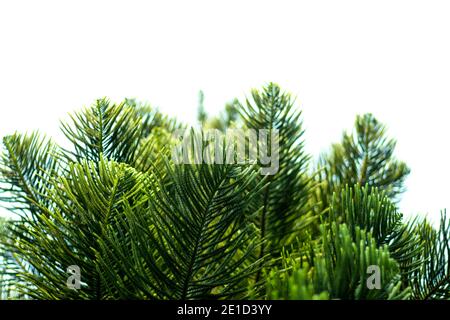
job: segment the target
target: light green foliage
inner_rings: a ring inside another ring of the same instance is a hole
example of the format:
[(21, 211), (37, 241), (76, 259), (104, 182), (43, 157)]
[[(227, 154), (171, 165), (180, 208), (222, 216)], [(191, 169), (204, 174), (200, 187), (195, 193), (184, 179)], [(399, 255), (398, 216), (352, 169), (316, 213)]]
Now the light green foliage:
[(227, 129), (236, 127), (240, 119), (239, 118), (238, 105), (239, 103), (237, 99), (234, 100), (226, 104), (223, 112), (222, 112), (217, 116), (209, 117), (206, 111), (204, 103), (204, 95), (203, 91), (199, 91), (199, 102), (197, 112), (197, 119), (204, 129), (216, 129), (225, 132)]
[(419, 257), (423, 248), (423, 241), (414, 230), (416, 227), (416, 221), (408, 222), (404, 222), (402, 214), (398, 212), (397, 208), (384, 193), (375, 188), (371, 189), (367, 186), (363, 188), (356, 184), (353, 188), (347, 186), (341, 190), (339, 197), (335, 193), (330, 210), (329, 219), (347, 224), (354, 235), (357, 228), (362, 228), (371, 233), (378, 246), (387, 245), (393, 257), (397, 260), (406, 279), (410, 277), (412, 272), (423, 262)]
[(308, 273), (309, 269), (300, 267), (296, 264), (292, 265), (290, 270), (282, 272), (276, 269), (271, 270), (268, 279), (267, 298), (273, 300), (329, 300), (329, 294), (325, 291), (317, 294)]
[[(310, 299), (328, 294), (331, 299), (404, 299), (410, 297), (412, 290), (409, 286), (408, 280), (412, 279), (412, 272), (424, 262), (420, 257), (423, 249), (423, 243), (417, 238), (407, 232), (418, 225), (402, 224), (402, 217), (387, 197), (373, 189), (371, 193), (368, 188), (362, 188), (357, 185), (353, 188), (347, 188), (342, 190), (339, 197), (335, 196), (335, 200), (330, 208), (330, 213), (320, 226), (319, 249), (297, 248), (297, 254), (283, 259), (286, 264), (281, 272), (274, 272), (269, 283), (269, 292), (280, 290), (273, 298), (292, 299), (304, 297)], [(369, 290), (366, 282), (370, 275), (366, 272), (369, 266), (376, 266), (380, 269), (382, 288), (374, 290)], [(309, 295), (302, 291), (303, 296), (298, 295), (293, 278), (305, 283), (305, 291), (308, 287)], [(414, 269), (406, 263), (411, 256), (415, 258)], [(285, 277), (284, 286), (271, 287)], [(302, 243), (303, 248), (310, 244)]]
[[(315, 267), (313, 280), (319, 290), (327, 291), (332, 298), (349, 299), (400, 299), (408, 297), (408, 290), (400, 291), (401, 284), (400, 277), (400, 270), (396, 261), (390, 257), (389, 251), (387, 246), (378, 247), (371, 234), (356, 227), (353, 236), (347, 226), (348, 225), (332, 223), (328, 230), (323, 230), (323, 255), (315, 258)], [(370, 290), (367, 285), (367, 280), (370, 276), (367, 272), (369, 266), (378, 266), (381, 272), (381, 281), (382, 285), (381, 289), (374, 289)]]
[(9, 241), (11, 234), (11, 228), (13, 228), (14, 221), (0, 218), (0, 299), (22, 299), (26, 297), (19, 292), (18, 287), (20, 284), (20, 280), (17, 276), (17, 273), (20, 272), (20, 266), (14, 255), (14, 251), (10, 250), (9, 245)]
[[(311, 266), (303, 262), (288, 257), (284, 271), (272, 272), (269, 282), (269, 298), (278, 299), (343, 299), (405, 299), (409, 297), (409, 289), (401, 290), (399, 267), (395, 260), (391, 258), (387, 246), (377, 247), (376, 243), (370, 234), (356, 227), (355, 239), (345, 224), (332, 223), (330, 227), (322, 226), (322, 249), (312, 258), (313, 262)], [(371, 274), (367, 272), (368, 267), (373, 265), (378, 266), (381, 271), (381, 289), (370, 290), (367, 285), (367, 280)]]

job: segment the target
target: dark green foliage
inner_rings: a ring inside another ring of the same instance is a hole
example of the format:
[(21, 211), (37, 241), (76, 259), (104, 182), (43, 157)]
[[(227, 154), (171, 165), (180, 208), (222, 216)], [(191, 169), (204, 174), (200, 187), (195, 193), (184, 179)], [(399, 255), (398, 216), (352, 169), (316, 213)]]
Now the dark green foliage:
[(419, 225), (416, 230), (423, 241), (423, 250), (420, 258), (424, 260), (420, 267), (416, 269), (410, 279), (416, 299), (422, 299), (426, 300), (433, 299), (450, 299), (450, 222), (444, 212), (441, 216), (440, 224), (437, 230), (428, 224), (426, 221)]
[(371, 113), (356, 117), (354, 132), (352, 134), (344, 133), (341, 143), (333, 145), (329, 154), (323, 155), (319, 162), (319, 180), (322, 186), (318, 190), (317, 194), (322, 210), (326, 210), (330, 204), (333, 193), (339, 190), (347, 185), (350, 186), (357, 184), (364, 186), (374, 187), (382, 191), (393, 201), (397, 200), (399, 195), (404, 191), (404, 181), (410, 171), (406, 164), (395, 159), (393, 155), (396, 143), (395, 140), (386, 137), (386, 128)]
[(59, 149), (52, 141), (35, 132), (29, 135), (14, 134), (3, 139), (4, 151), (0, 159), (0, 200), (7, 204), (8, 210), (22, 214), (27, 212), (36, 213), (40, 210), (35, 206), (39, 203), (48, 204), (46, 195), (50, 182), (51, 175), (59, 170)]
[[(439, 228), (435, 229), (427, 221), (405, 220), (396, 205), (409, 169), (393, 157), (395, 141), (385, 137), (385, 127), (371, 115), (358, 116), (354, 134), (344, 134), (342, 143), (333, 146), (331, 152), (320, 159), (318, 173), (310, 173), (310, 157), (304, 152), (301, 113), (295, 109), (293, 98), (271, 82), (260, 91), (254, 90), (244, 105), (235, 100), (218, 118), (208, 119), (205, 110), (201, 110), (200, 119), (206, 129), (213, 128), (225, 131), (229, 128), (266, 129), (279, 134), (279, 166), (274, 175), (260, 175), (263, 164), (175, 164), (170, 153), (177, 142), (174, 132), (187, 127), (147, 105), (128, 99), (118, 105), (101, 98), (92, 106), (72, 115), (70, 123), (63, 123), (62, 129), (72, 146), (67, 151), (38, 133), (12, 135), (3, 138), (3, 148), (0, 158), (0, 203), (15, 214), (13, 220), (0, 220), (0, 298), (79, 299), (240, 299), (249, 297), (267, 299), (450, 299), (450, 223), (444, 213)], [(81, 284), (79, 291), (67, 287), (68, 266), (80, 266)], [(378, 266), (381, 276), (381, 289), (372, 289), (367, 284), (370, 266)]]
[(99, 162), (102, 155), (108, 159), (126, 163), (132, 160), (135, 155), (139, 145), (140, 139), (144, 137), (145, 132), (140, 124), (142, 120), (132, 108), (124, 103), (118, 105), (112, 104), (106, 99), (97, 100), (95, 105), (86, 109), (82, 112), (78, 112), (71, 116), (72, 121), (71, 125), (62, 122), (62, 130), (69, 141), (73, 144), (74, 150), (72, 153), (76, 161), (84, 159), (95, 162)]
[[(119, 238), (114, 228), (110, 227), (106, 236), (100, 239), (103, 251), (108, 253), (105, 258), (99, 253), (102, 264), (104, 278), (112, 297), (133, 298), (186, 299), (219, 298), (245, 296), (247, 278), (257, 269), (257, 264), (248, 264), (249, 256), (256, 250), (258, 243), (255, 239), (255, 229), (246, 217), (254, 212), (247, 212), (253, 194), (245, 190), (256, 177), (257, 173), (252, 167), (244, 168), (232, 165), (183, 165), (172, 168), (167, 164), (167, 169), (170, 183), (175, 185), (174, 189), (164, 187), (165, 180), (157, 173), (147, 179), (147, 200), (128, 206), (120, 220), (121, 226), (130, 233), (130, 239)], [(128, 281), (120, 284), (116, 284), (117, 272), (123, 273)]]
[(279, 167), (277, 173), (268, 176), (268, 183), (262, 193), (261, 202), (263, 208), (259, 221), (262, 237), (267, 240), (267, 252), (279, 256), (282, 247), (290, 242), (294, 234), (311, 222), (310, 209), (308, 199), (309, 193), (312, 188), (307, 165), (309, 157), (304, 150), (302, 137), (304, 133), (300, 119), (301, 113), (294, 109), (294, 101), (289, 94), (283, 93), (277, 85), (271, 83), (265, 87), (262, 92), (256, 90), (252, 90), (252, 100), (247, 100), (245, 106), (239, 106), (245, 124), (247, 128), (256, 130), (261, 129), (277, 130), (279, 137)]
[[(18, 228), (18, 234), (19, 238), (15, 246), (21, 255), (26, 257), (26, 263), (32, 267), (34, 272), (22, 273), (21, 278), (33, 286), (22, 289), (33, 298), (50, 299), (74, 298), (81, 299), (101, 299), (106, 296), (100, 278), (96, 254), (100, 246), (97, 242), (97, 238), (102, 236), (108, 226), (114, 226), (115, 216), (119, 214), (124, 210), (123, 203), (124, 199), (132, 198), (140, 189), (138, 176), (132, 169), (128, 169), (126, 165), (102, 160), (97, 164), (85, 161), (79, 164), (71, 164), (67, 175), (55, 177), (52, 181), (52, 187), (48, 196), (52, 204), (50, 207), (40, 206), (40, 213), (33, 215), (32, 219), (24, 218)], [(61, 280), (67, 279), (67, 267), (78, 264), (83, 273), (83, 280), (86, 284), (82, 291), (76, 292), (67, 288), (66, 282)], [(121, 231), (116, 227), (117, 232)]]

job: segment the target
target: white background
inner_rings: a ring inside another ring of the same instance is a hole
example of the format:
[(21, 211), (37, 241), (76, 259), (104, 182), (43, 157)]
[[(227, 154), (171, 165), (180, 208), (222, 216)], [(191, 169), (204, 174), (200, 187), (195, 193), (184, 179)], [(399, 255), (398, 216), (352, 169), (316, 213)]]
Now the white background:
[(252, 89), (273, 80), (297, 96), (306, 128), (307, 149), (314, 157), (340, 139), (342, 130), (351, 128), (356, 114), (370, 111), (388, 126), (390, 135), (398, 140), (397, 157), (407, 162), (412, 170), (401, 206), (405, 214), (427, 213), (436, 220), (441, 209), (450, 208), (450, 187), (448, 110), (450, 105), (450, 2), (429, 0), (325, 1), (316, 0), (306, 1), (199, 1), (195, 0), (183, 1), (24, 1), (0, 1), (0, 137), (11, 132), (39, 129), (62, 141), (58, 128), (58, 120), (66, 118), (66, 113), (90, 104), (97, 98), (106, 96), (115, 101), (131, 96), (149, 103), (185, 121), (195, 122), (198, 90), (204, 90), (207, 111), (215, 113), (234, 97), (241, 97)]

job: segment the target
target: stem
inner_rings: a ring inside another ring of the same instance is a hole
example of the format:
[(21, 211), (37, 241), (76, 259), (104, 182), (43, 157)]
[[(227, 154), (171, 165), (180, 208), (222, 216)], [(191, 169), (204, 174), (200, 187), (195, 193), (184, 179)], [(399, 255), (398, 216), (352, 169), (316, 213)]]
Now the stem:
[[(261, 239), (265, 240), (264, 239), (266, 236), (266, 217), (267, 213), (270, 187), (270, 183), (266, 188), (265, 190), (263, 211), (261, 217), (261, 227), (260, 225), (261, 231)], [(265, 244), (264, 244), (260, 246), (262, 247), (261, 248), (258, 260), (264, 259), (263, 258), (265, 254)], [(260, 268), (257, 273), (256, 278), (256, 283), (258, 283), (261, 275), (262, 269)]]

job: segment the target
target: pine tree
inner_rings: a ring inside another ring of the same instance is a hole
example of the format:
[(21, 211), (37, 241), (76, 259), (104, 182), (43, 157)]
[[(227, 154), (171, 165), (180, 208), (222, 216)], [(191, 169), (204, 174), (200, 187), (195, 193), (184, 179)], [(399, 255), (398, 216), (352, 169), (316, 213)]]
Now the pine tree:
[[(450, 223), (444, 212), (438, 229), (421, 219), (405, 220), (397, 205), (409, 168), (394, 158), (395, 141), (386, 137), (385, 128), (370, 114), (357, 117), (355, 133), (344, 135), (342, 144), (336, 144), (319, 162), (318, 173), (310, 174), (311, 158), (304, 150), (302, 120), (294, 99), (277, 85), (270, 83), (261, 90), (253, 90), (250, 98), (229, 108), (221, 130), (234, 126), (254, 130), (265, 129), (279, 134), (279, 167), (275, 175), (260, 175), (263, 163), (215, 164), (176, 164), (170, 151), (178, 144), (173, 132), (186, 126), (150, 107), (130, 99), (118, 104), (102, 99), (74, 114), (61, 127), (72, 147), (63, 149), (50, 139), (36, 132), (29, 134), (17, 133), (4, 137), (0, 163), (0, 202), (16, 216), (10, 221), (0, 220), (0, 298), (74, 299), (238, 299), (251, 298), (274, 299), (450, 299)], [(68, 267), (80, 267), (80, 289), (68, 287)], [(371, 288), (368, 270), (380, 271), (380, 288)]]
[(318, 167), (320, 186), (317, 193), (317, 202), (322, 210), (326, 210), (329, 206), (334, 192), (338, 192), (343, 188), (357, 184), (376, 188), (382, 191), (393, 201), (397, 201), (399, 196), (405, 189), (404, 182), (410, 171), (405, 163), (395, 159), (394, 154), (396, 144), (395, 140), (387, 138), (386, 127), (371, 114), (365, 114), (356, 117), (355, 126), (353, 133), (344, 132), (341, 143), (333, 144), (329, 153), (320, 156)]

